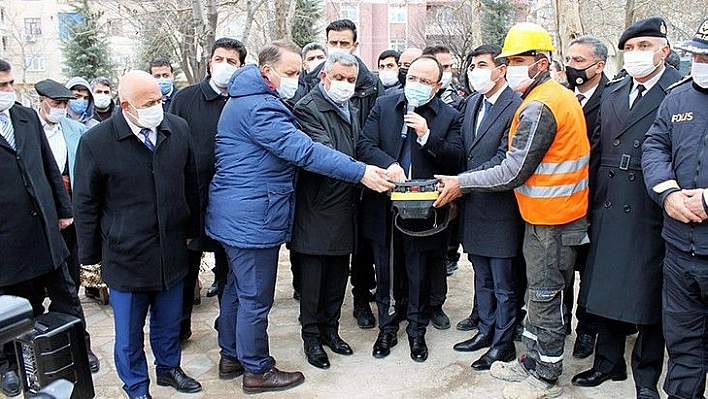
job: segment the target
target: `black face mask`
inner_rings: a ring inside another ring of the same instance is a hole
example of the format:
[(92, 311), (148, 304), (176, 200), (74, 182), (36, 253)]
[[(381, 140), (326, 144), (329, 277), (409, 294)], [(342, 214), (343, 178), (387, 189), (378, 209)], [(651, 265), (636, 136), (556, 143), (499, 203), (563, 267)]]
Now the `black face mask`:
[(399, 67), (398, 76), (399, 83), (403, 86), (405, 86), (406, 78), (407, 78), (408, 68)]
[(597, 62), (583, 69), (577, 69), (570, 66), (566, 66), (566, 72), (567, 80), (569, 85), (574, 88), (574, 87), (579, 86), (585, 83), (591, 79), (587, 75), (587, 70), (591, 67), (596, 66)]

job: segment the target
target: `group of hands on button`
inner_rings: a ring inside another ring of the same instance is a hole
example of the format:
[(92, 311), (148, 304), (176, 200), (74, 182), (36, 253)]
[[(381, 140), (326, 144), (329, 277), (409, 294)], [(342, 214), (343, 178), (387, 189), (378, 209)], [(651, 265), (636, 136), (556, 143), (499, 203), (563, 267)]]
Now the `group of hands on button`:
[(704, 207), (704, 197), (707, 189), (685, 189), (671, 193), (664, 199), (664, 209), (668, 216), (684, 223), (701, 223), (708, 218), (708, 214)]

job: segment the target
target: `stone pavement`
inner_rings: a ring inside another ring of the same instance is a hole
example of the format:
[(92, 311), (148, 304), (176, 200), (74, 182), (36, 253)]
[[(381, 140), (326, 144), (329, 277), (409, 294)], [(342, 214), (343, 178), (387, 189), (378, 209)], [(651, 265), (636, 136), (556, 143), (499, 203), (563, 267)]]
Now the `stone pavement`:
[[(340, 334), (353, 347), (354, 355), (346, 357), (334, 354), (326, 347), (332, 365), (329, 370), (320, 370), (308, 364), (303, 352), (298, 321), (299, 305), (292, 297), (291, 277), (287, 251), (282, 249), (274, 306), (270, 316), (270, 348), (279, 368), (290, 371), (301, 370), (307, 378), (303, 385), (285, 392), (256, 395), (258, 397), (317, 398), (367, 398), (384, 394), (387, 398), (430, 397), (463, 398), (500, 398), (505, 383), (493, 378), (486, 372), (474, 372), (469, 364), (482, 355), (483, 351), (470, 354), (452, 351), (452, 346), (457, 342), (471, 337), (470, 333), (456, 331), (453, 325), (469, 314), (471, 307), (473, 273), (470, 262), (461, 261), (459, 269), (448, 279), (449, 289), (448, 299), (444, 307), (451, 319), (452, 327), (448, 330), (440, 331), (429, 326), (426, 337), (430, 353), (429, 359), (423, 363), (416, 363), (410, 359), (404, 323), (399, 332), (399, 343), (385, 360), (372, 358), (371, 351), (378, 329), (360, 330), (352, 316), (352, 298), (349, 290), (343, 307)], [(183, 346), (182, 365), (187, 374), (198, 379), (205, 389), (199, 394), (180, 394), (171, 388), (160, 387), (155, 384), (154, 366), (150, 370), (152, 383), (151, 394), (156, 398), (225, 398), (244, 397), (241, 388), (241, 378), (228, 381), (219, 380), (217, 373), (219, 354), (213, 322), (218, 313), (217, 297), (209, 298), (203, 296), (201, 305), (194, 307), (192, 338)], [(93, 343), (93, 349), (102, 362), (100, 373), (94, 374), (96, 393), (99, 398), (125, 398), (113, 362), (113, 320), (110, 306), (100, 306), (95, 302), (82, 296), (82, 301)], [(631, 377), (623, 382), (607, 382), (596, 388), (577, 388), (570, 384), (571, 376), (590, 367), (593, 357), (579, 361), (571, 356), (574, 334), (567, 338), (564, 372), (560, 382), (564, 389), (563, 398), (630, 398), (635, 396)], [(202, 296), (214, 277), (211, 272), (201, 272)], [(146, 336), (146, 349), (150, 365), (153, 361)], [(635, 338), (631, 337), (628, 344), (633, 344)]]

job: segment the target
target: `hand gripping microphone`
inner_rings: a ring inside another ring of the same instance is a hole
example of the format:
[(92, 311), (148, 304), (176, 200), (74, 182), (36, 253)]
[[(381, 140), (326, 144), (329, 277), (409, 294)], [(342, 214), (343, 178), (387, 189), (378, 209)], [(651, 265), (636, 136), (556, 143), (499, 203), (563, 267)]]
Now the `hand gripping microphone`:
[[(410, 112), (413, 112), (418, 105), (417, 103), (412, 101), (408, 101), (405, 114), (404, 115)], [(401, 139), (406, 139), (407, 135), (408, 127), (404, 121), (403, 127), (401, 131)]]

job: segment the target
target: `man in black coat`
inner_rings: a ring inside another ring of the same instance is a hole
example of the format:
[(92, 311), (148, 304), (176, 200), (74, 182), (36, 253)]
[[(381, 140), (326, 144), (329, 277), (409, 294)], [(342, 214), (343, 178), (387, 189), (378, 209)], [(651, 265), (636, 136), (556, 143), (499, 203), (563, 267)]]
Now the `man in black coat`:
[[(575, 94), (583, 109), (589, 139), (591, 139), (598, 117), (603, 92), (609, 80), (603, 73), (608, 54), (608, 50), (605, 44), (598, 38), (591, 36), (583, 36), (573, 40), (570, 44), (566, 56), (566, 65), (565, 72), (568, 79), (568, 84)], [(576, 311), (578, 322), (576, 328), (576, 338), (573, 350), (573, 356), (577, 358), (585, 358), (591, 355), (593, 351), (599, 323), (597, 317), (587, 312), (582, 304), (578, 304)], [(578, 271), (582, 282), (588, 252), (589, 244), (584, 244), (578, 248), (578, 253), (575, 267)], [(568, 313), (568, 327), (569, 329), (574, 301), (574, 284), (570, 284), (566, 289), (564, 299)]]
[[(372, 250), (367, 241), (359, 237), (356, 248), (351, 261), (351, 282), (353, 287), (352, 292), (354, 300), (354, 315), (360, 328), (374, 328), (375, 320), (368, 302), (371, 296), (370, 291), (376, 287)], [(359, 124), (363, 127), (375, 103), (376, 99), (384, 94), (385, 88), (379, 78), (370, 71), (362, 60), (357, 57), (358, 67), (358, 73), (356, 81), (355, 93), (350, 100), (351, 104), (359, 111)], [(337, 52), (353, 53), (358, 46), (356, 25), (349, 19), (332, 21), (326, 28), (327, 55)], [(306, 76), (307, 93), (320, 84), (320, 73), (324, 65), (321, 64)]]
[(636, 328), (639, 332), (632, 354), (632, 373), (639, 398), (659, 398), (657, 384), (663, 367), (664, 345), (661, 323), (662, 262), (665, 255), (664, 242), (661, 236), (663, 210), (651, 199), (646, 191), (641, 165), (641, 145), (669, 86), (680, 79), (680, 74), (664, 62), (669, 52), (665, 22), (658, 17), (639, 21), (625, 30), (619, 41), (619, 48), (624, 50), (625, 68), (629, 75), (605, 88), (596, 129), (593, 135), (591, 161), (590, 245), (582, 291), (581, 302), (589, 312), (601, 317), (593, 367), (573, 377), (572, 384), (579, 386), (596, 386), (607, 380), (622, 380), (627, 378), (624, 356), (626, 336)]
[[(387, 169), (392, 180), (400, 182), (410, 179), (429, 179), (438, 173), (458, 173), (462, 160), (463, 152), (458, 112), (442, 102), (435, 94), (441, 87), (442, 67), (434, 57), (423, 55), (411, 64), (407, 77), (405, 93), (388, 95), (378, 99), (363, 129), (357, 148), (358, 157), (363, 161)], [(377, 300), (380, 332), (373, 348), (373, 357), (382, 358), (390, 354), (390, 348), (397, 344), (398, 319), (404, 312), (409, 322), (407, 330), (413, 360), (421, 362), (427, 360), (428, 352), (424, 337), (429, 320), (427, 312), (431, 267), (444, 267), (444, 262), (440, 262), (446, 250), (447, 234), (444, 230), (428, 237), (414, 237), (402, 234), (392, 223), (391, 202), (386, 195), (366, 191), (362, 204), (362, 234), (372, 242), (377, 276)], [(407, 296), (407, 309), (396, 309), (396, 302)], [(403, 281), (408, 283), (405, 295), (396, 288)], [(391, 266), (391, 258), (404, 257)]]
[[(498, 192), (473, 192), (465, 195), (460, 219), (461, 239), (463, 247), (473, 265), (475, 273), (475, 304), (479, 314), (478, 332), (475, 336), (454, 346), (457, 351), (470, 352), (489, 347), (485, 354), (471, 365), (476, 370), (488, 370), (494, 361), (512, 361), (516, 356), (513, 336), (516, 319), (517, 301), (524, 301), (516, 296), (517, 281), (513, 260), (518, 254), (523, 234), (523, 224), (513, 190)], [(501, 52), (501, 47), (494, 45), (483, 45), (472, 51), (468, 77), (477, 94), (468, 100), (465, 109), (462, 132), (466, 157), (466, 171), (484, 170), (499, 164), (504, 157), (508, 148), (508, 134), (514, 114), (521, 103), (521, 97), (506, 84), (506, 58), (496, 58)]]
[(208, 291), (207, 295), (212, 297), (215, 292), (220, 301), (228, 270), (228, 266), (225, 252), (221, 244), (207, 236), (204, 229), (204, 215), (206, 208), (209, 185), (215, 172), (215, 164), (214, 149), (217, 126), (222, 110), (228, 99), (227, 88), (228, 82), (233, 72), (245, 63), (246, 50), (242, 43), (237, 40), (229, 38), (220, 38), (214, 42), (208, 64), (209, 74), (203, 81), (185, 88), (175, 94), (168, 111), (185, 119), (190, 127), (191, 143), (198, 175), (201, 204), (199, 236), (189, 243), (189, 270), (184, 283), (182, 318), (179, 340), (183, 342), (191, 336), (191, 318), (195, 288), (198, 278), (203, 252), (213, 252), (215, 260), (214, 274), (215, 278), (214, 284), (216, 291)]
[(127, 73), (121, 80), (119, 88), (121, 111), (109, 120), (89, 130), (80, 140), (75, 168), (74, 203), (80, 258), (83, 264), (102, 263), (102, 277), (110, 289), (111, 304), (114, 312), (116, 369), (129, 397), (147, 398), (149, 382), (146, 358), (143, 349), (143, 330), (146, 314), (150, 310), (150, 340), (157, 367), (157, 384), (174, 386), (178, 391), (190, 393), (201, 391), (201, 385), (181, 370), (179, 337), (183, 284), (188, 269), (187, 246), (189, 240), (198, 236), (199, 199), (196, 173), (189, 138), (189, 127), (183, 119), (169, 114), (163, 115), (160, 90), (154, 78), (145, 72), (136, 70)]
[[(349, 257), (354, 248), (357, 187), (353, 184), (305, 171), (300, 171), (296, 188), (296, 203), (292, 238), (290, 243), (291, 255), (295, 255), (299, 261), (301, 269), (300, 319), (305, 353), (310, 364), (323, 369), (329, 368), (330, 362), (321, 345), (327, 345), (333, 352), (343, 355), (353, 354), (350, 346), (339, 337), (339, 322), (348, 276)], [(315, 141), (326, 145), (354, 158), (356, 143), (360, 131), (358, 111), (348, 102), (354, 92), (358, 68), (357, 60), (353, 55), (346, 53), (335, 53), (327, 59), (321, 73), (321, 82), (295, 105), (294, 113), (304, 132)]]
[[(51, 300), (50, 310), (69, 314), (84, 321), (83, 311), (73, 282), (69, 274), (66, 262), (69, 253), (60, 232), (73, 223), (70, 200), (37, 113), (15, 102), (14, 82), (10, 64), (0, 59), (0, 174), (2, 181), (0, 188), (0, 243), (0, 295), (15, 295), (30, 299), (36, 316), (44, 311), (42, 304), (44, 297), (32, 295), (35, 289), (46, 290)], [(20, 391), (14, 345), (10, 343), (0, 348), (0, 389), (6, 396), (17, 396)], [(94, 356), (96, 372), (98, 368), (98, 361)]]

